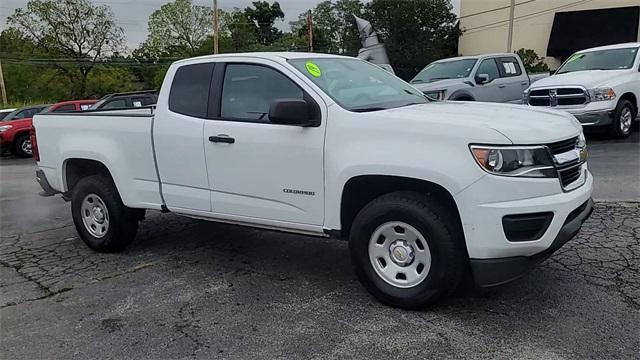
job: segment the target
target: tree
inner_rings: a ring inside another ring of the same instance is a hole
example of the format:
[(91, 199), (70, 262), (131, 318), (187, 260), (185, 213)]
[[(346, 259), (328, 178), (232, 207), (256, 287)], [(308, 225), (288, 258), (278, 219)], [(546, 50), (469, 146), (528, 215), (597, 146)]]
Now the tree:
[(526, 70), (530, 73), (536, 73), (549, 72), (550, 70), (549, 66), (543, 61), (544, 59), (539, 57), (535, 50), (522, 48), (516, 51), (522, 60)]
[(121, 49), (124, 44), (124, 36), (122, 28), (116, 25), (113, 14), (107, 6), (95, 6), (87, 0), (32, 0), (27, 3), (26, 9), (19, 8), (6, 20), (9, 26), (24, 34), (40, 49), (50, 57), (67, 59), (53, 62), (53, 66), (66, 77), (71, 85), (70, 96), (85, 97), (88, 76), (97, 64), (106, 56)]
[(148, 21), (148, 36), (143, 46), (147, 48), (147, 52), (157, 57), (174, 56), (188, 57), (198, 55), (204, 41), (208, 40), (213, 31), (213, 10), (206, 6), (194, 5), (191, 0), (177, 0), (173, 2), (162, 5), (160, 9), (153, 12)]
[(391, 63), (399, 76), (405, 79), (411, 78), (425, 65), (435, 60), (457, 55), (457, 41), (459, 32), (456, 21), (456, 16), (452, 11), (452, 6), (448, 0), (407, 0), (403, 1), (389, 0), (374, 0), (367, 5), (365, 19), (369, 20), (384, 41)]
[(248, 7), (245, 9), (244, 13), (247, 19), (256, 23), (257, 27), (256, 29), (259, 42), (263, 45), (270, 45), (283, 33), (274, 26), (275, 21), (284, 19), (284, 14), (280, 7), (279, 3), (276, 1), (271, 5), (266, 1), (255, 1), (252, 3), (254, 8)]
[[(350, 55), (353, 56), (357, 55), (360, 45), (358, 30), (353, 15), (361, 16), (365, 6), (358, 0), (339, 0), (334, 2), (327, 0), (320, 3), (312, 10), (313, 24), (313, 35), (314, 51), (321, 52)], [(296, 32), (300, 36), (306, 36), (308, 27), (307, 22), (307, 12), (299, 15), (298, 20), (291, 22), (292, 32)]]
[(257, 27), (244, 11), (236, 10), (232, 12), (224, 14), (222, 23), (220, 45), (221, 52), (238, 52), (251, 50), (255, 49), (258, 42), (257, 31)]

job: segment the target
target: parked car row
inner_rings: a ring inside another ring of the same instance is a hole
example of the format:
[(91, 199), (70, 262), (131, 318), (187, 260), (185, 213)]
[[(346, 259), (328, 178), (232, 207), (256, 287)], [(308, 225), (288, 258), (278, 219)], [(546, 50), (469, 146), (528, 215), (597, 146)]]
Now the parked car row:
[(612, 138), (623, 138), (630, 135), (633, 121), (637, 120), (640, 96), (640, 43), (625, 43), (582, 50), (570, 56), (552, 76), (545, 74), (527, 74), (522, 61), (517, 54), (506, 53), (459, 57), (439, 60), (429, 64), (411, 80), (411, 84), (433, 99), (440, 100), (475, 101), (510, 103), (522, 103), (530, 106), (551, 108), (568, 112), (576, 117), (584, 127), (596, 128), (606, 131)]
[(30, 137), (30, 130), (32, 126), (32, 119), (35, 114), (44, 113), (65, 113), (104, 109), (124, 109), (149, 106), (155, 104), (157, 100), (157, 96), (155, 91), (139, 91), (137, 92), (118, 93), (108, 95), (99, 100), (79, 100), (65, 101), (53, 104), (32, 105), (21, 108), (0, 110), (0, 147), (3, 151), (7, 150), (19, 157), (32, 157), (32, 145)]

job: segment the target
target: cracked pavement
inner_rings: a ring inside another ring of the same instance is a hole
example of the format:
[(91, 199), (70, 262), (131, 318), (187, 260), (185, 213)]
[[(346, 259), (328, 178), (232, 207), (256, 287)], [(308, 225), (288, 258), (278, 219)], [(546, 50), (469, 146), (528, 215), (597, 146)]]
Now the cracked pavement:
[(10, 359), (81, 358), (189, 359), (194, 358), (435, 358), (530, 359), (637, 358), (640, 351), (640, 201), (635, 197), (626, 201), (600, 201), (579, 235), (523, 279), (492, 290), (470, 290), (426, 311), (412, 312), (387, 307), (374, 300), (358, 283), (352, 271), (346, 242), (250, 229), (150, 212), (141, 226), (135, 243), (121, 254), (101, 254), (90, 251), (78, 238), (69, 215), (69, 205), (58, 197), (38, 198), (32, 160), (4, 158), (0, 162), (0, 357)]

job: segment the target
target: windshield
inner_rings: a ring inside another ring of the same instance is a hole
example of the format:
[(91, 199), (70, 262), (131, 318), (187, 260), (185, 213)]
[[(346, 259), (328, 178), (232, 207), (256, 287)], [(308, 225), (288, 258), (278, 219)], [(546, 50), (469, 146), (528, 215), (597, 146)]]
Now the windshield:
[(558, 69), (557, 74), (579, 71), (592, 70), (617, 70), (630, 69), (633, 65), (638, 49), (636, 46), (635, 48), (613, 49), (579, 53), (573, 55)]
[(312, 81), (342, 107), (348, 110), (358, 112), (373, 111), (429, 102), (423, 94), (407, 83), (379, 67), (359, 59), (337, 58), (314, 58), (312, 59), (297, 59), (289, 60), (290, 64)]
[(477, 60), (475, 59), (464, 59), (462, 60), (440, 62), (435, 62), (428, 65), (415, 76), (411, 81), (411, 83), (427, 83), (439, 80), (458, 78), (465, 78), (469, 76)]

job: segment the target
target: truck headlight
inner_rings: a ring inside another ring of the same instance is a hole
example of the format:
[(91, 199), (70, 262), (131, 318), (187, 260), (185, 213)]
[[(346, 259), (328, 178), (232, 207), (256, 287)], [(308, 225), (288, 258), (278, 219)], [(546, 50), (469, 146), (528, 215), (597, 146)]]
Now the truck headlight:
[(616, 95), (613, 89), (609, 88), (596, 88), (598, 89), (593, 89), (589, 90), (590, 96), (592, 101), (607, 101), (612, 100), (616, 98)]
[(2, 125), (4, 126), (0, 126), (0, 132), (4, 132), (12, 128), (14, 126), (10, 125)]
[(526, 90), (522, 92), (522, 104), (527, 105), (528, 103), (528, 90)]
[(434, 100), (441, 101), (445, 100), (446, 96), (446, 90), (430, 90), (428, 91), (424, 91), (423, 93), (428, 97)]
[(551, 155), (546, 147), (542, 146), (497, 146), (471, 145), (470, 148), (475, 159), (482, 169), (489, 173), (502, 176), (519, 177), (553, 178), (558, 176), (554, 167)]

